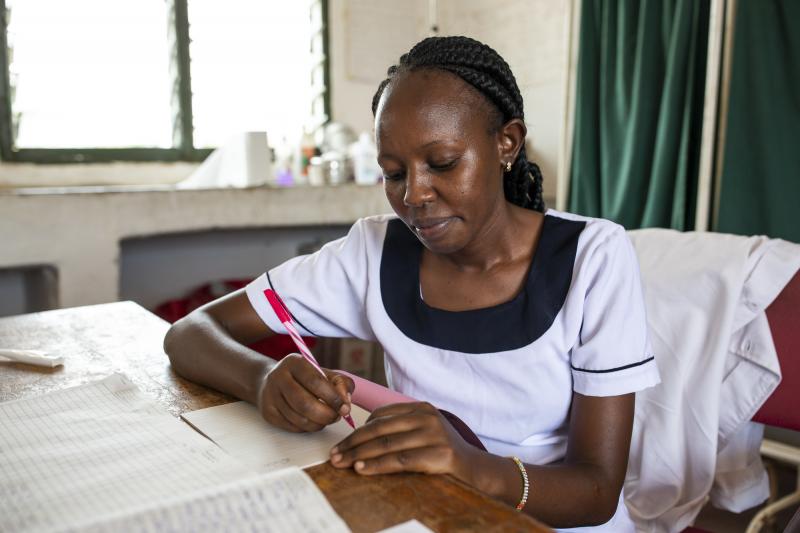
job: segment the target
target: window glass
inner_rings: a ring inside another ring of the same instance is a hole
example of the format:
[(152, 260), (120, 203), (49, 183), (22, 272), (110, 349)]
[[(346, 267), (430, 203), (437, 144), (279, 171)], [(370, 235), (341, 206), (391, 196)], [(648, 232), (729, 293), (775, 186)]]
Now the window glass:
[(311, 39), (312, 31), (309, 2), (305, 1), (265, 0), (228, 0), (221, 2), (206, 0), (188, 0), (189, 19), (194, 145), (199, 148), (219, 146), (236, 133), (248, 131), (266, 131), (271, 145), (280, 144), (285, 137), (290, 143), (298, 139), (311, 114)]
[(171, 81), (169, 71), (168, 22), (167, 3), (163, 0), (6, 0), (11, 12), (8, 30), (12, 111), (18, 128), (15, 136), (17, 148), (61, 148), (172, 147)]

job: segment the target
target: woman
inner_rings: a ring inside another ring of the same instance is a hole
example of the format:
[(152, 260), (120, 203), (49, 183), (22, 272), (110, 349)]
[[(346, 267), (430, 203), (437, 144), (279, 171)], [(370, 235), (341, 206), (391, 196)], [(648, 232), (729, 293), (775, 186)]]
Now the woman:
[[(271, 287), (278, 292), (306, 334), (378, 340), (384, 347), (388, 382), (398, 391), (427, 402), (385, 406), (331, 451), (331, 464), (367, 475), (405, 471), (447, 473), (556, 527), (597, 526), (596, 531), (633, 531), (621, 497), (631, 435), (635, 392), (658, 383), (658, 371), (648, 349), (643, 301), (636, 258), (623, 229), (607, 221), (544, 210), (539, 168), (526, 160), (522, 99), (511, 69), (493, 49), (466, 37), (445, 37), (422, 40), (392, 68), (373, 99), (376, 138), (386, 194), (397, 216), (370, 217), (356, 222), (347, 237), (326, 245), (320, 252), (288, 261), (234, 294), (207, 305), (173, 326), (164, 345), (178, 373), (258, 405), (267, 422), (292, 431), (316, 431), (349, 412), (351, 380), (328, 370), (328, 382), (298, 355), (275, 363), (243, 346), (282, 329), (262, 293)], [(466, 443), (436, 408), (454, 413), (474, 429), (488, 452)]]

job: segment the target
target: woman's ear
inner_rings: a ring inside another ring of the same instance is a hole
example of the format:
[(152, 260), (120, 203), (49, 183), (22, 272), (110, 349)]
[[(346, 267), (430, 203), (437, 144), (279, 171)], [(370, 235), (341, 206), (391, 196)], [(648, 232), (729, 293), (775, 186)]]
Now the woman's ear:
[(515, 161), (520, 151), (524, 144), (527, 132), (527, 129), (522, 119), (517, 118), (513, 118), (500, 127), (497, 134), (499, 157), (502, 164)]

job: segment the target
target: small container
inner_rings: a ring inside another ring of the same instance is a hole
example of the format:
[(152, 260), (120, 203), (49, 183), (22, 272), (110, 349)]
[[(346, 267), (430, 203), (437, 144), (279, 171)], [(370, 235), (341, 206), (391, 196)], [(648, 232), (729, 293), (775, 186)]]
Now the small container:
[(381, 169), (377, 162), (377, 150), (370, 134), (362, 131), (357, 142), (352, 144), (349, 151), (353, 162), (355, 182), (360, 185), (372, 185), (377, 184), (381, 176)]
[(323, 186), (326, 182), (326, 166), (322, 157), (318, 156), (310, 157), (307, 173), (308, 183), (312, 186)]
[(327, 173), (327, 182), (331, 185), (338, 185), (346, 182), (350, 177), (349, 167), (347, 158), (342, 153), (330, 151), (332, 152), (326, 152), (322, 157)]
[(296, 149), (294, 164), (294, 176), (296, 184), (304, 184), (308, 183), (308, 170), (311, 158), (316, 155), (316, 148), (313, 137), (305, 128), (303, 134)]

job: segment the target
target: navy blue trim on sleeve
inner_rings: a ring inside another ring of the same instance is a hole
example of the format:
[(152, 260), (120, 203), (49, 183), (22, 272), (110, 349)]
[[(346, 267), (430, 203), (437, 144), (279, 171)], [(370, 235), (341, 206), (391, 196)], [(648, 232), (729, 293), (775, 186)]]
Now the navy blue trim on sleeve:
[[(313, 337), (320, 337), (308, 328), (302, 324), (287, 306), (285, 306), (287, 311), (288, 311), (294, 321)], [(271, 289), (279, 296), (281, 295), (273, 285), (270, 277), (269, 272), (266, 272), (266, 277)]]
[(572, 370), (581, 372), (592, 373), (607, 373), (619, 371), (643, 365), (654, 360), (654, 355), (648, 358), (641, 361), (618, 367), (609, 369), (604, 369), (596, 370), (579, 368), (571, 365)]

